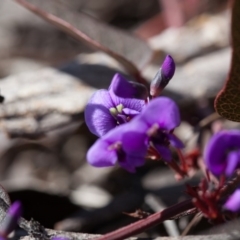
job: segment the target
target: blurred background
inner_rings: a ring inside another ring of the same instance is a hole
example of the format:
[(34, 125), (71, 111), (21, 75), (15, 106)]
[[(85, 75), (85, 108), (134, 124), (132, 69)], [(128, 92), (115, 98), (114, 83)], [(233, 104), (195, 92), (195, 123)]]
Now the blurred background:
[[(132, 213), (137, 209), (152, 213), (185, 199), (185, 183), (197, 184), (201, 176), (198, 172), (181, 182), (175, 180), (174, 173), (161, 162), (149, 161), (133, 175), (118, 167), (98, 169), (89, 166), (86, 160), (86, 152), (97, 138), (89, 132), (84, 122), (84, 109), (90, 96), (99, 88), (107, 88), (113, 75), (118, 72), (125, 74), (129, 79), (133, 79), (120, 63), (105, 53), (92, 48), (87, 44), (77, 40), (25, 9), (13, 1), (5, 0), (0, 2), (0, 85), (1, 95), (6, 99), (0, 106), (0, 183), (7, 191), (12, 201), (17, 199), (22, 201), (24, 208), (24, 217), (28, 219), (33, 218), (46, 227), (60, 230), (77, 231), (102, 234), (136, 221), (122, 212)], [(176, 74), (162, 94), (171, 97), (179, 104), (183, 121), (176, 133), (186, 144), (186, 153), (198, 147), (203, 148), (207, 138), (215, 129), (223, 126), (227, 128), (239, 127), (238, 124), (218, 119), (214, 114), (213, 100), (225, 81), (230, 65), (230, 0), (120, 0), (116, 1), (106, 0), (60, 0), (55, 2), (65, 8), (64, 17), (75, 16), (89, 34), (95, 34), (95, 40), (111, 47), (127, 58), (131, 59), (140, 69), (143, 76), (151, 82), (167, 53), (173, 56), (177, 65)], [(181, 234), (188, 225), (192, 216), (158, 226), (140, 236), (175, 236)], [(189, 230), (192, 235), (212, 226), (204, 219)], [(116, 31), (121, 38), (113, 42), (110, 37)], [(213, 120), (205, 121), (207, 116), (213, 116)], [(125, 46), (129, 46), (127, 51), (119, 51)], [(94, 24), (88, 23), (88, 19), (94, 19)]]

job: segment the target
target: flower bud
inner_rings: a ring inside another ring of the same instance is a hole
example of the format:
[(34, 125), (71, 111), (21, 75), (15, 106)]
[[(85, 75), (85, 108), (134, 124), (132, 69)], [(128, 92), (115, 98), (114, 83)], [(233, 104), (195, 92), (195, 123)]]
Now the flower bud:
[(16, 201), (10, 206), (3, 221), (3, 222), (0, 227), (0, 236), (5, 237), (7, 237), (15, 228), (22, 213), (22, 207), (20, 202), (18, 201)]
[(167, 55), (163, 62), (162, 66), (157, 73), (151, 83), (150, 88), (150, 95), (154, 97), (158, 96), (161, 92), (166, 86), (169, 82), (172, 77), (173, 77), (175, 70), (175, 63), (173, 59), (170, 55)]

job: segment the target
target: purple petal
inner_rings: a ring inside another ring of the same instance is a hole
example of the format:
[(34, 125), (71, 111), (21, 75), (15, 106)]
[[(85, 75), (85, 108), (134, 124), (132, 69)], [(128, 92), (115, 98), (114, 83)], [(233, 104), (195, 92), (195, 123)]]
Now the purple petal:
[(144, 100), (132, 99), (128, 98), (124, 99), (125, 98), (120, 98), (115, 95), (111, 92), (110, 93), (111, 97), (116, 107), (117, 106), (121, 104), (123, 105), (123, 108), (128, 108), (136, 111), (140, 113), (145, 105), (145, 101)]
[(135, 168), (144, 165), (145, 161), (145, 157), (147, 153), (148, 145), (148, 137), (146, 133), (147, 127), (145, 123), (140, 121), (137, 118), (126, 124), (125, 125), (125, 129), (122, 135), (122, 148), (126, 155), (126, 158), (121, 161), (119, 161), (119, 165), (124, 168), (130, 172), (135, 172)]
[(135, 94), (135, 90), (134, 88), (121, 74), (117, 73), (116, 73), (113, 78), (109, 87), (109, 91), (112, 90), (116, 96), (123, 98), (133, 98), (134, 94)]
[(227, 165), (225, 171), (225, 173), (227, 176), (231, 176), (234, 172), (238, 166), (239, 165), (240, 157), (239, 151), (232, 151), (227, 154)]
[(124, 133), (122, 137), (122, 145), (124, 152), (126, 152), (127, 155), (132, 156), (141, 156), (145, 157), (146, 153), (147, 153), (148, 143), (148, 137), (145, 132), (131, 131), (127, 131), (129, 132)]
[(172, 160), (172, 156), (171, 152), (169, 148), (159, 144), (154, 144), (155, 147), (158, 151), (163, 159), (164, 160), (168, 162)]
[[(138, 111), (136, 112), (141, 112), (145, 104), (145, 101), (143, 100), (136, 99), (131, 97), (127, 98), (119, 97), (114, 93), (113, 88), (115, 84), (113, 83), (112, 83), (109, 88), (109, 93), (113, 103), (115, 107), (121, 104), (122, 104), (124, 108), (128, 108), (134, 110)], [(126, 95), (130, 95), (132, 94), (128, 94)]]
[(127, 170), (128, 172), (135, 173), (136, 171), (136, 167), (140, 167), (140, 166), (144, 165), (145, 161), (145, 158), (141, 156), (127, 156), (125, 160), (123, 161), (119, 161), (119, 165), (123, 168)]
[(118, 74), (115, 74), (112, 80), (111, 84), (109, 88), (109, 91), (111, 91), (117, 96), (123, 98), (129, 98), (146, 99), (148, 95), (148, 93), (146, 88), (144, 85), (134, 82), (126, 80), (121, 74), (117, 73)]
[[(97, 167), (102, 167), (111, 166), (115, 165), (118, 159), (120, 165), (129, 171), (134, 172), (136, 167), (143, 165), (145, 161), (144, 159), (147, 151), (148, 143), (148, 138), (146, 132), (147, 126), (143, 122), (135, 120), (128, 123), (123, 124), (115, 128), (109, 132), (96, 142), (89, 150), (87, 154), (87, 159), (90, 164)], [(120, 153), (115, 149), (113, 149), (113, 146), (119, 143), (121, 147)], [(121, 154), (122, 150), (122, 156)], [(120, 157), (120, 159), (117, 158)]]
[(115, 107), (115, 106), (108, 91), (104, 89), (99, 89), (101, 90), (96, 91), (92, 96), (89, 101), (88, 104), (96, 104), (101, 105), (108, 109), (113, 108), (111, 107)]
[(139, 112), (138, 111), (127, 108), (125, 108), (121, 111), (126, 115), (131, 116), (135, 116), (139, 114)]
[(118, 142), (121, 143), (123, 133), (128, 130), (127, 125), (128, 127), (127, 123), (117, 127), (110, 131), (105, 135), (101, 138), (97, 140), (94, 144), (88, 151), (87, 156), (87, 160), (90, 165), (97, 167), (103, 167), (114, 166), (118, 160), (118, 156), (116, 150), (111, 147), (114, 143)]
[(173, 59), (170, 55), (167, 55), (162, 65), (161, 71), (163, 76), (168, 80), (169, 80), (173, 77), (175, 70), (175, 63)]
[(90, 131), (94, 134), (98, 136), (102, 136), (106, 134), (106, 133), (117, 126), (116, 121), (112, 115), (110, 114), (109, 109), (114, 106), (112, 102), (112, 100), (108, 91), (106, 90), (97, 90), (93, 95), (89, 101), (85, 109), (85, 121)]
[(236, 130), (232, 130), (230, 131), (223, 131), (219, 132), (212, 137), (209, 142), (205, 150), (204, 157), (207, 168), (215, 175), (220, 175), (224, 173), (227, 166), (227, 155), (231, 150), (240, 148), (240, 131)]
[(183, 148), (185, 147), (181, 140), (174, 135), (170, 133), (168, 134), (167, 134), (169, 141), (172, 146), (176, 148)]
[(117, 154), (115, 149), (109, 149), (111, 143), (108, 142), (103, 140), (104, 139), (100, 139), (95, 142), (95, 144), (88, 150), (87, 155), (87, 160), (90, 165), (97, 167), (104, 167), (113, 166), (116, 164), (117, 160)]
[(165, 97), (159, 97), (154, 99), (143, 109), (143, 110), (140, 116), (142, 120), (146, 122), (149, 126), (150, 127), (155, 124), (158, 124), (160, 130), (171, 130), (179, 126), (180, 122), (180, 115), (178, 107), (174, 101), (169, 98)]
[(224, 208), (230, 211), (235, 212), (239, 212), (240, 210), (240, 191), (238, 188), (228, 199), (224, 205)]

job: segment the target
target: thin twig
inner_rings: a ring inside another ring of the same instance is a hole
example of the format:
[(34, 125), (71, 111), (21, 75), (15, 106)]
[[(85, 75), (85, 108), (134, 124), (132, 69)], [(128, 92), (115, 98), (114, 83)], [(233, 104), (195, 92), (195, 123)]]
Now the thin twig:
[(197, 213), (190, 222), (184, 230), (181, 235), (182, 236), (186, 236), (193, 226), (194, 226), (199, 223), (199, 222), (202, 218), (202, 213)]
[(115, 231), (109, 233), (99, 238), (96, 239), (99, 240), (122, 240), (145, 231), (146, 230), (158, 224), (162, 223), (162, 222), (171, 218), (181, 213), (194, 207), (191, 198), (180, 203), (174, 205), (160, 212), (153, 214), (145, 219), (141, 220), (138, 221), (125, 227), (119, 229)]

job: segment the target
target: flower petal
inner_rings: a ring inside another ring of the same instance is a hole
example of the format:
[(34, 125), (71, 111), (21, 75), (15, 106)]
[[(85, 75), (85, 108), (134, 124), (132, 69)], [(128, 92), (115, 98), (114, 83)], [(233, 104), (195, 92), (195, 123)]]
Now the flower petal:
[[(128, 108), (134, 110), (138, 111), (136, 112), (141, 112), (145, 104), (145, 101), (143, 100), (133, 98), (132, 91), (131, 89), (130, 91), (128, 86), (124, 91), (124, 87), (126, 86), (121, 86), (121, 84), (125, 81), (123, 77), (119, 77), (120, 74), (116, 74), (118, 75), (115, 75), (109, 88), (109, 93), (113, 103), (115, 107), (116, 107), (121, 104), (122, 104), (124, 108)], [(119, 92), (123, 93), (119, 95), (124, 96), (127, 98), (122, 97), (118, 97), (114, 92), (114, 89), (117, 81), (120, 81), (121, 83), (119, 88), (121, 89)], [(123, 92), (126, 91), (126, 94)], [(126, 83), (122, 84), (125, 85), (125, 84)]]
[(135, 116), (139, 114), (139, 112), (138, 111), (127, 108), (125, 108), (121, 111), (126, 115), (131, 116)]
[(101, 90), (96, 91), (92, 96), (89, 101), (88, 104), (96, 104), (101, 105), (108, 109), (109, 109), (115, 106), (108, 91), (104, 89), (99, 89)]
[(215, 175), (220, 175), (224, 173), (227, 167), (227, 154), (234, 149), (240, 149), (240, 131), (236, 130), (232, 130), (228, 131), (223, 131), (219, 132), (212, 137), (209, 142), (205, 150), (204, 155), (205, 162), (208, 169)]
[(145, 99), (148, 97), (148, 93), (147, 89), (144, 85), (139, 83), (126, 80), (121, 74), (117, 73), (116, 73), (113, 78), (110, 86), (109, 87), (109, 91), (111, 91), (117, 96), (121, 98), (130, 98)]
[(226, 159), (227, 165), (225, 170), (225, 174), (228, 176), (231, 176), (234, 172), (235, 171), (239, 164), (240, 158), (240, 152), (238, 151), (231, 151), (233, 152), (229, 152), (227, 156), (227, 161)]
[(174, 101), (169, 98), (165, 97), (159, 97), (154, 99), (142, 110), (141, 116), (142, 120), (146, 122), (149, 126), (150, 127), (154, 124), (158, 124), (160, 130), (171, 130), (177, 127), (180, 123), (180, 115), (178, 107)]
[(116, 164), (117, 160), (117, 155), (116, 150), (112, 149), (113, 150), (109, 149), (109, 148), (111, 144), (108, 142), (102, 139), (98, 139), (90, 149), (88, 150), (87, 155), (87, 160), (90, 165), (97, 167), (104, 167), (113, 166)]
[(171, 152), (169, 148), (159, 144), (154, 144), (155, 147), (158, 151), (163, 159), (164, 160), (168, 162), (172, 160), (172, 156)]
[(116, 121), (112, 115), (110, 114), (109, 109), (114, 106), (111, 99), (110, 95), (107, 90), (97, 90), (93, 95), (89, 101), (85, 109), (85, 121), (90, 131), (94, 134), (98, 136), (102, 136), (106, 134), (109, 130), (113, 129), (117, 125)]
[(134, 87), (121, 75), (121, 74), (117, 73), (113, 76), (113, 78), (109, 87), (109, 91), (111, 90), (117, 96), (123, 98), (133, 98), (135, 91)]
[(145, 161), (145, 157), (147, 153), (148, 145), (148, 137), (146, 133), (147, 126), (142, 122), (137, 119), (135, 119), (130, 122), (126, 124), (125, 123), (124, 131), (122, 131), (122, 148), (126, 155), (125, 159), (121, 161), (119, 161), (119, 165), (131, 172), (135, 172), (135, 168), (144, 165)]
[[(87, 159), (90, 164), (94, 166), (99, 167), (113, 166), (119, 160), (119, 165), (123, 167), (130, 172), (134, 172), (136, 167), (144, 164), (145, 160), (144, 160), (147, 150), (148, 139), (146, 133), (146, 127), (144, 123), (137, 121), (131, 121), (131, 122), (123, 124), (117, 127), (110, 131), (95, 143), (89, 150), (87, 154)], [(117, 150), (113, 149), (113, 145), (117, 143), (121, 144), (120, 156)], [(121, 151), (123, 151), (123, 157), (121, 157)], [(120, 159), (117, 158), (120, 157)]]
[(228, 199), (224, 205), (224, 208), (228, 210), (233, 212), (237, 212), (240, 211), (240, 189), (237, 189)]
[(182, 141), (177, 137), (173, 134), (169, 133), (170, 134), (167, 134), (169, 141), (172, 146), (176, 148), (184, 148), (184, 145)]
[(145, 158), (144, 157), (134, 156), (127, 156), (125, 160), (123, 161), (119, 161), (119, 165), (123, 168), (132, 173), (135, 173), (136, 171), (136, 167), (140, 167), (140, 166), (144, 165), (145, 161)]
[(145, 157), (146, 153), (147, 153), (148, 143), (148, 137), (145, 132), (131, 131), (127, 131), (129, 132), (124, 133), (122, 137), (122, 146), (125, 153), (129, 156), (141, 156)]

